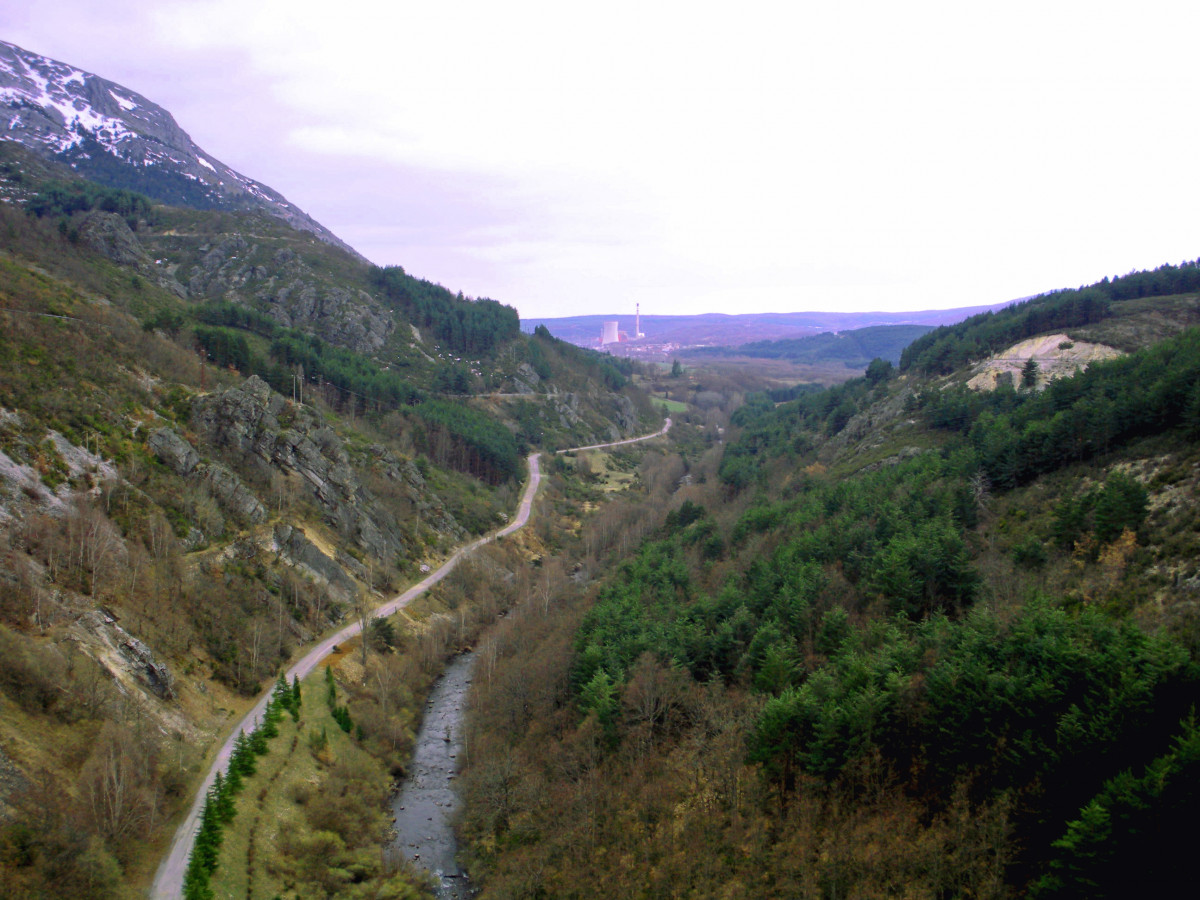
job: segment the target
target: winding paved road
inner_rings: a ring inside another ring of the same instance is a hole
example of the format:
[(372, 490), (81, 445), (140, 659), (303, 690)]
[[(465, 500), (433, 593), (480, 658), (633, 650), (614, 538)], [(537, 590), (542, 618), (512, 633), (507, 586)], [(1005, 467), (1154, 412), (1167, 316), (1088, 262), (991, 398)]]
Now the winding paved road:
[[(252, 731), (263, 716), (274, 685), (235, 726), (215, 757), (186, 817), (178, 827), (167, 855), (160, 865), (150, 889), (151, 900), (181, 900), (184, 875), (205, 800), (218, 772), (227, 768), (238, 735), (244, 731)], [(437, 569), (409, 589), (378, 607), (370, 614), (371, 618), (387, 617), (400, 610), (446, 576), (464, 556), (484, 545), (518, 530), (527, 523), (540, 482), (540, 453), (533, 453), (528, 458), (530, 475), (514, 518), (508, 525), (458, 549)], [(284, 674), (288, 683), (296, 676), (303, 680), (334, 647), (361, 633), (362, 623), (357, 620), (316, 644)], [(560, 451), (585, 450), (636, 442), (666, 434), (672, 424), (669, 417), (660, 431), (636, 438)]]

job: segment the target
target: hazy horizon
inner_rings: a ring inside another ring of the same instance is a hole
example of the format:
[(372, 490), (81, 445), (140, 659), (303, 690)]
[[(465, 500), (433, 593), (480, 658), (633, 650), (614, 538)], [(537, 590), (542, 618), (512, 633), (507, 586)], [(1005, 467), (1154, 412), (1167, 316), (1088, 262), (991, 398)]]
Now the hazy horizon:
[[(866, 316), (876, 315), (891, 317), (963, 310), (980, 310), (996, 308), (1030, 299), (1030, 296), (1000, 303), (955, 307), (900, 310), (856, 310), (848, 311), (828, 309), (780, 310), (731, 312), (713, 311), (689, 313), (668, 313), (640, 312), (642, 319), (680, 318), (711, 316), (737, 317), (742, 316), (802, 316), (843, 315)], [(567, 315), (531, 316), (521, 316), (521, 321), (533, 320), (594, 318), (601, 319), (633, 319), (638, 313), (634, 311), (592, 312)]]
[(1117, 12), (1079, 3), (1014, 3), (995, 10), (944, 3), (869, 3), (836, 8), (749, 3), (733, 11), (680, 4), (610, 4), (600, 12), (535, 2), (373, 5), (350, 0), (333, 16), (325, 5), (274, 0), (249, 6), (221, 0), (94, 4), (61, 0), (0, 11), (0, 38), (122, 84), (166, 108), (205, 152), (279, 191), (378, 265), (393, 264), (449, 288), (515, 305), (523, 318), (560, 318), (640, 305), (655, 314), (821, 311), (915, 311), (989, 305), (1200, 256), (1189, 109), (1197, 80), (1187, 50), (1200, 10), (1179, 4), (1149, 4)]

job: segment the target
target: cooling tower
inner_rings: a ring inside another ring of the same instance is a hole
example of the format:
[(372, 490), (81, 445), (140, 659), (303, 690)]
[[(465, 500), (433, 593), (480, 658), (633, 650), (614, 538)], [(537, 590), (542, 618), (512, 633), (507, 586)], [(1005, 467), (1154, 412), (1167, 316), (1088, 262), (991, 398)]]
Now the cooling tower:
[(602, 323), (602, 327), (601, 344), (617, 343), (619, 339), (619, 321), (607, 321)]

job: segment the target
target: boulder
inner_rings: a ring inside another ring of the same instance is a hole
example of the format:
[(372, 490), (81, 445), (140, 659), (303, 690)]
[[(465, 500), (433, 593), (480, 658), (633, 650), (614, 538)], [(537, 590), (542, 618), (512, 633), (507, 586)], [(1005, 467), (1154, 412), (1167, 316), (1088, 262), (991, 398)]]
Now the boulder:
[(148, 446), (172, 471), (181, 476), (190, 475), (200, 462), (200, 456), (193, 446), (170, 428), (162, 427), (152, 432), (147, 439)]
[(97, 210), (88, 214), (80, 225), (79, 234), (82, 243), (106, 258), (120, 265), (132, 266), (144, 271), (150, 266), (151, 260), (134, 233), (122, 217), (114, 213), (102, 212)]

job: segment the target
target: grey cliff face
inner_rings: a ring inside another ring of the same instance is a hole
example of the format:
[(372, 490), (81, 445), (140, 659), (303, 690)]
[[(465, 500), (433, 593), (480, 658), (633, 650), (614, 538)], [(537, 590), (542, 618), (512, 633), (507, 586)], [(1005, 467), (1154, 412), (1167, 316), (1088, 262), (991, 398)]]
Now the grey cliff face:
[(18, 142), (44, 156), (69, 163), (76, 168), (87, 165), (90, 153), (105, 153), (129, 167), (130, 175), (150, 169), (176, 176), (179, 183), (206, 205), (224, 209), (262, 210), (358, 257), (358, 253), (274, 190), (239, 173), (202, 151), (166, 110), (137, 93), (91, 73), (0, 41), (0, 133), (3, 139)]
[(352, 601), (356, 595), (356, 585), (343, 568), (311, 542), (300, 528), (280, 523), (273, 530), (275, 549), (284, 559), (321, 583), (326, 585), (337, 598), (344, 602)]
[(331, 343), (363, 353), (372, 354), (383, 347), (396, 325), (391, 315), (375, 298), (360, 290), (352, 291), (319, 278), (293, 250), (285, 248), (271, 254), (242, 235), (230, 235), (202, 249), (202, 254), (186, 274), (187, 291), (190, 297), (237, 302), (267, 313), (282, 326), (310, 332)]
[(151, 450), (177, 475), (203, 483), (220, 504), (224, 511), (247, 524), (259, 524), (267, 519), (267, 510), (260, 500), (248, 489), (237, 475), (225, 466), (213, 463), (203, 463), (199, 454), (191, 444), (171, 429), (164, 427), (156, 430), (149, 435), (147, 442)]
[[(194, 407), (194, 422), (209, 444), (222, 449), (228, 457), (258, 466), (265, 474), (273, 471), (298, 475), (322, 511), (326, 522), (354, 545), (380, 559), (393, 560), (409, 551), (394, 514), (382, 506), (361, 482), (346, 453), (340, 438), (310, 410), (289, 403), (254, 375), (240, 387), (198, 399)], [(384, 475), (408, 489), (409, 500), (431, 527), (455, 537), (461, 536), (461, 529), (441, 506), (419, 492), (399, 461), (389, 455), (381, 461)]]

